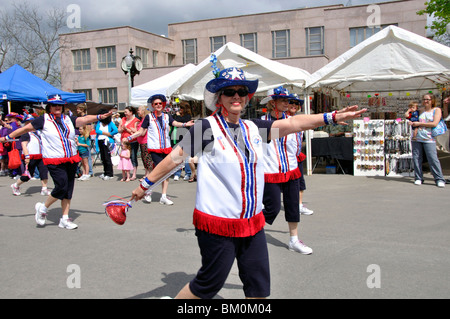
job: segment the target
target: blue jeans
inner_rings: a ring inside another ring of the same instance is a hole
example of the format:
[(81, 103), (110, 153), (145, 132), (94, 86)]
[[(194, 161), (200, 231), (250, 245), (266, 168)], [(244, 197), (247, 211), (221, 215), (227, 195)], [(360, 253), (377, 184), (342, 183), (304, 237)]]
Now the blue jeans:
[[(191, 169), (189, 165), (189, 157), (187, 157), (185, 161), (185, 176), (191, 176), (191, 172), (192, 173)], [(181, 175), (181, 173), (182, 169), (180, 169), (174, 173), (174, 176), (176, 176), (180, 177)]]
[(436, 183), (439, 181), (445, 182), (445, 180), (442, 171), (440, 162), (437, 154), (436, 143), (425, 143), (416, 141), (412, 141), (412, 152), (414, 167), (415, 180), (419, 180), (423, 181), (423, 170), (422, 172), (423, 154), (425, 153), (429, 164), (430, 170), (433, 176)]

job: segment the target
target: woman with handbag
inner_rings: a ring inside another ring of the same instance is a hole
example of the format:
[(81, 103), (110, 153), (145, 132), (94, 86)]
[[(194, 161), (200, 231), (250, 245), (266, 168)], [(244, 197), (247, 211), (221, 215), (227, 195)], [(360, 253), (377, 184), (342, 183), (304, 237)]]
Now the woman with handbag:
[(440, 162), (438, 158), (436, 146), (436, 139), (432, 131), (439, 123), (442, 117), (442, 112), (440, 108), (436, 106), (435, 97), (431, 94), (425, 94), (422, 99), (422, 103), (424, 107), (419, 117), (419, 122), (409, 122), (413, 128), (418, 127), (418, 131), (415, 140), (412, 140), (412, 152), (414, 167), (415, 180), (414, 185), (420, 185), (424, 182), (422, 169), (423, 157), (424, 152), (429, 164), (430, 170), (434, 178), (436, 185), (441, 188), (445, 187), (445, 181)]

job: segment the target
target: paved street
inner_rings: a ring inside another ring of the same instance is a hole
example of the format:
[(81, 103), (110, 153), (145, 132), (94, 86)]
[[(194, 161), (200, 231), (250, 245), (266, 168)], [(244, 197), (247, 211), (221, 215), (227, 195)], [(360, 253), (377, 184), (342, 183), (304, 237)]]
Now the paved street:
[[(130, 209), (126, 223), (119, 227), (105, 216), (102, 204), (111, 195), (127, 197), (139, 182), (119, 183), (119, 171), (115, 170), (117, 179), (102, 182), (97, 176), (86, 182), (77, 182), (70, 215), (79, 226), (76, 230), (65, 230), (58, 227), (60, 212), (59, 202), (50, 209), (46, 227), (38, 227), (34, 220), (34, 204), (45, 199), (40, 193), (40, 181), (30, 181), (21, 188), (22, 196), (14, 197), (9, 186), (13, 181), (8, 177), (0, 177), (0, 298), (159, 298), (163, 296), (172, 296), (194, 276), (200, 265), (200, 257), (192, 223), (196, 183), (170, 180), (169, 195), (175, 203), (172, 207), (159, 205), (160, 187), (153, 195), (153, 203), (138, 202)], [(266, 226), (272, 280), (271, 299), (345, 298), (450, 298), (450, 215), (449, 211), (450, 185), (443, 189), (436, 188), (429, 174), (423, 186), (414, 186), (411, 178), (360, 177), (337, 175), (315, 174), (307, 177), (306, 205), (315, 211), (314, 215), (301, 217), (300, 238), (315, 251), (307, 256), (288, 251), (287, 246), (289, 236), (282, 212), (273, 226)], [(237, 268), (234, 267), (225, 285), (216, 298), (244, 298)], [(100, 175), (100, 165), (96, 165), (94, 175)], [(137, 175), (142, 176), (142, 165)]]

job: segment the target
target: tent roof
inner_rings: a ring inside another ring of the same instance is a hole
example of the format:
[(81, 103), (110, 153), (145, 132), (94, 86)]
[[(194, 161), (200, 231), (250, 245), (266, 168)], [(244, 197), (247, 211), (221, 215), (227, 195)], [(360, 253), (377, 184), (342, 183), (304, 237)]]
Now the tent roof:
[(131, 105), (136, 106), (147, 105), (147, 101), (149, 97), (155, 94), (163, 94), (167, 96), (171, 96), (173, 92), (168, 90), (170, 86), (184, 80), (185, 76), (191, 72), (195, 68), (195, 64), (188, 64), (180, 68), (156, 79), (134, 87), (131, 90)]
[(69, 93), (56, 88), (43, 80), (24, 69), (20, 66), (16, 64), (0, 74), (0, 99), (13, 101), (36, 102), (47, 102), (47, 95), (52, 94), (59, 94), (63, 99), (69, 103), (78, 103), (85, 102), (86, 98), (84, 93)]
[(431, 40), (395, 26), (389, 26), (344, 53), (311, 75), (311, 81), (306, 85), (311, 88), (324, 87), (346, 92), (384, 92), (407, 91), (416, 92), (436, 89), (437, 84), (450, 84), (450, 48)]
[[(217, 68), (222, 69), (232, 67), (238, 67), (243, 69), (246, 74), (247, 79), (258, 79), (259, 83), (257, 92), (264, 92), (271, 88), (283, 85), (290, 85), (303, 89), (310, 76), (310, 73), (302, 69), (290, 66), (268, 59), (234, 43), (228, 42), (214, 53), (217, 58)], [(200, 63), (185, 77), (184, 81), (172, 85), (169, 89), (175, 95), (182, 99), (189, 100), (203, 100), (204, 90), (207, 82), (214, 78), (211, 67), (210, 56)]]

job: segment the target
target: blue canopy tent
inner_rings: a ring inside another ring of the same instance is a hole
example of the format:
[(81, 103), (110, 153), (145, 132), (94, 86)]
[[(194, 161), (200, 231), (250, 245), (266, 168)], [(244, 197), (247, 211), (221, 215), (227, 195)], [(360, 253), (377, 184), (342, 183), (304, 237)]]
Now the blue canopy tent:
[(69, 93), (56, 88), (38, 77), (32, 74), (20, 66), (16, 64), (0, 74), (0, 101), (40, 102), (47, 102), (47, 95), (52, 94), (58, 94), (68, 103), (84, 103), (86, 99), (85, 93)]

